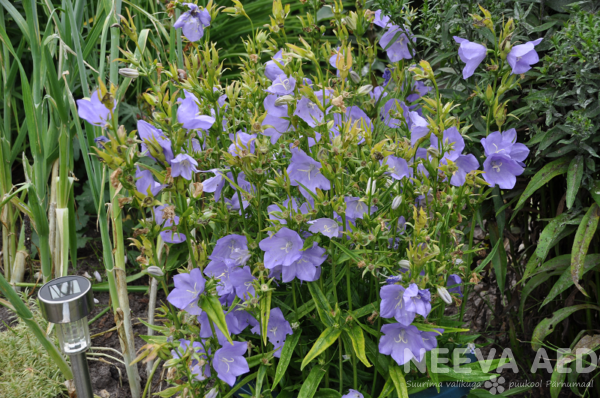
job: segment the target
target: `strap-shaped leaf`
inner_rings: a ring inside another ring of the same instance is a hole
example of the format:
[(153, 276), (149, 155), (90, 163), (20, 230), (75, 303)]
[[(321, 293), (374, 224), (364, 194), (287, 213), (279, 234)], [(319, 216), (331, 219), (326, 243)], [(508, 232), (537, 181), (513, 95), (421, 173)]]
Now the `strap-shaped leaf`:
[(328, 327), (333, 325), (334, 321), (331, 315), (332, 310), (330, 305), (328, 301), (325, 296), (316, 282), (309, 282), (307, 283), (309, 291), (314, 300), (317, 311), (322, 322)]
[(273, 383), (273, 386), (277, 386), (280, 381), (285, 373), (287, 369), (289, 364), (295, 348), (299, 340), (302, 333), (301, 329), (297, 329), (291, 336), (288, 336), (283, 346), (280, 357), (278, 367), (277, 367)]
[(365, 347), (365, 340), (364, 335), (362, 329), (359, 325), (355, 323), (352, 327), (345, 330), (352, 342), (352, 346), (357, 357), (367, 368), (372, 366), (369, 362), (366, 356)]
[(206, 312), (209, 319), (213, 322), (215, 326), (219, 328), (231, 344), (233, 344), (226, 322), (224, 313), (223, 312), (221, 304), (216, 296), (210, 296), (202, 295), (200, 299), (200, 306), (202, 310)]
[(407, 386), (402, 369), (399, 366), (395, 365), (390, 368), (390, 377), (395, 387), (398, 397), (399, 398), (409, 398)]
[(578, 228), (575, 237), (572, 250), (571, 265), (571, 273), (574, 285), (585, 295), (588, 296), (588, 295), (579, 283), (580, 275), (590, 243), (596, 231), (600, 217), (600, 208), (597, 203), (593, 203), (584, 216), (581, 223)]
[(305, 357), (301, 365), (301, 370), (305, 369), (305, 366), (324, 351), (336, 341), (342, 333), (342, 329), (339, 328), (327, 327), (321, 334), (316, 341), (311, 349)]
[[(562, 292), (566, 290), (573, 285), (573, 281), (570, 270), (567, 269), (562, 272), (562, 274), (558, 280), (547, 295), (543, 302), (541, 306), (542, 307), (546, 305)], [(600, 265), (600, 254), (588, 254), (585, 258), (584, 262), (583, 267), (580, 272), (580, 277), (582, 277), (589, 271), (596, 268)]]
[(571, 208), (575, 200), (576, 195), (579, 190), (582, 181), (584, 164), (584, 159), (582, 155), (577, 155), (571, 162), (568, 169), (567, 178), (566, 205), (569, 210)]
[(313, 398), (318, 387), (320, 383), (326, 372), (327, 368), (324, 366), (317, 365), (312, 368), (308, 376), (304, 382), (299, 392), (298, 398)]
[(594, 309), (600, 312), (600, 307), (589, 304), (582, 304), (560, 309), (553, 313), (552, 316), (544, 319), (538, 324), (534, 330), (532, 337), (532, 349), (536, 351), (541, 348), (543, 340), (554, 330), (555, 325), (562, 321), (576, 311), (586, 309)]
[(266, 347), (267, 342), (268, 322), (269, 324), (271, 304), (272, 291), (268, 291), (264, 297), (262, 298), (260, 307), (261, 311), (261, 334), (263, 339), (263, 343)]
[(394, 385), (392, 381), (391, 382), (391, 377), (388, 377), (384, 386), (379, 396), (379, 398), (385, 398), (389, 396), (393, 391), (394, 389)]

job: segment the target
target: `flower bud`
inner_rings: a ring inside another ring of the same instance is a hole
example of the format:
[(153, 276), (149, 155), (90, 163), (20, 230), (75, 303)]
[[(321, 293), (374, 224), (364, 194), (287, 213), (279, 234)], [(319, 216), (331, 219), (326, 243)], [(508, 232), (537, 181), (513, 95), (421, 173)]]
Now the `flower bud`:
[(372, 180), (370, 177), (367, 183), (366, 193), (367, 195), (371, 194), (371, 195), (375, 194), (376, 190), (376, 181), (372, 181)]
[(373, 91), (373, 86), (369, 84), (370, 85), (365, 85), (360, 87), (357, 92), (359, 96), (360, 95), (364, 95), (368, 94)]
[(146, 269), (148, 274), (156, 278), (163, 277), (164, 275), (164, 274), (160, 267), (156, 266), (151, 266)]
[(360, 82), (361, 78), (358, 73), (357, 73), (354, 71), (350, 71), (349, 75), (350, 75), (351, 80), (356, 84), (358, 84)]
[(438, 286), (437, 288), (437, 292), (441, 299), (447, 304), (452, 304), (452, 296), (451, 296), (446, 288)]
[(277, 106), (281, 106), (287, 104), (289, 104), (295, 102), (295, 98), (290, 95), (284, 95), (276, 99), (275, 104)]
[(135, 78), (139, 77), (139, 73), (136, 69), (128, 68), (122, 68), (118, 71), (120, 75), (124, 77), (129, 78), (135, 79)]
[(398, 195), (393, 199), (392, 204), (391, 206), (393, 210), (394, 210), (398, 209), (402, 202), (402, 196)]
[(408, 269), (410, 266), (410, 262), (407, 260), (400, 260), (398, 263), (398, 265), (401, 267), (399, 268)]
[(429, 147), (427, 150), (427, 154), (432, 157), (436, 159), (439, 158), (440, 154), (439, 150), (437, 148), (433, 147)]
[(218, 392), (217, 388), (215, 387), (214, 387), (203, 397), (206, 398), (215, 398), (217, 396)]

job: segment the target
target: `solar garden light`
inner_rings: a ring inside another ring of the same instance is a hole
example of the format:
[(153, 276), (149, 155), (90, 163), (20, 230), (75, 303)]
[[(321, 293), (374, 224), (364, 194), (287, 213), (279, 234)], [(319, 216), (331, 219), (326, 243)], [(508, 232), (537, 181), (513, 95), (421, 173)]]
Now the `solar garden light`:
[(47, 321), (56, 324), (56, 330), (59, 340), (61, 352), (70, 356), (73, 375), (78, 398), (93, 398), (92, 386), (85, 352), (91, 345), (87, 316), (90, 314), (94, 304), (91, 283), (88, 279), (80, 276), (66, 276), (49, 281), (40, 288), (38, 296), (42, 314)]

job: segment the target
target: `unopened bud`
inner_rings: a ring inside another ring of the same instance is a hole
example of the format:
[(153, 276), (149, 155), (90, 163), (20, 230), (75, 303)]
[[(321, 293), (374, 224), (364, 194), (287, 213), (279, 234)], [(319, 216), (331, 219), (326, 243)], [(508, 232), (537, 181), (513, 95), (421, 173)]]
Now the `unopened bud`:
[(359, 96), (360, 95), (365, 95), (371, 93), (373, 89), (373, 86), (369, 84), (370, 85), (365, 85), (360, 87), (357, 92)]
[(164, 276), (164, 273), (160, 267), (156, 266), (150, 266), (146, 270), (148, 274), (156, 278)]
[(215, 398), (217, 396), (218, 392), (217, 388), (215, 387), (214, 387), (203, 397), (206, 398)]
[(118, 72), (121, 76), (134, 79), (138, 77), (139, 77), (139, 73), (136, 69), (128, 68), (120, 68)]
[(295, 98), (290, 95), (283, 95), (275, 100), (275, 104), (276, 106), (280, 106), (288, 104), (295, 102)]
[(401, 205), (402, 201), (402, 196), (398, 195), (393, 199), (392, 204), (391, 206), (393, 210), (396, 210)]
[(360, 82), (361, 78), (359, 75), (359, 74), (352, 70), (349, 74), (352, 81), (356, 84), (358, 84)]
[(366, 195), (372, 194), (371, 195), (375, 194), (376, 188), (376, 181), (372, 181), (372, 180), (370, 177), (367, 183)]
[(437, 292), (441, 299), (447, 304), (452, 304), (452, 296), (451, 296), (446, 288), (438, 286), (437, 288)]
[(410, 266), (410, 262), (407, 260), (400, 260), (398, 263), (399, 267), (403, 269), (408, 269)]
[(438, 159), (440, 155), (440, 153), (438, 149), (434, 147), (429, 147), (427, 150), (427, 154), (432, 157)]

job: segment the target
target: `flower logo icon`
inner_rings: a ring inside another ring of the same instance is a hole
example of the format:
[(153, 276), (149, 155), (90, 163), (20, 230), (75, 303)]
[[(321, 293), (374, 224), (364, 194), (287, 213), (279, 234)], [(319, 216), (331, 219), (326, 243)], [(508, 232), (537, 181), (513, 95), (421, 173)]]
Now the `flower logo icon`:
[(492, 395), (501, 394), (505, 391), (505, 388), (501, 385), (504, 384), (505, 380), (502, 376), (499, 377), (494, 377), (491, 379), (485, 382), (484, 385), (489, 391)]

